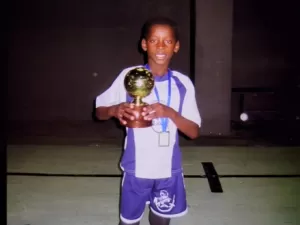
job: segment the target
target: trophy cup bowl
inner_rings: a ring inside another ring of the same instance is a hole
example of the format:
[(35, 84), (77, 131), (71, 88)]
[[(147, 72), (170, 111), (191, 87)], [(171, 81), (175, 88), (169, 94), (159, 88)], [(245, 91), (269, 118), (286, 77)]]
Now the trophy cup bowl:
[(127, 123), (126, 126), (132, 128), (142, 128), (149, 127), (152, 125), (152, 121), (148, 121), (144, 120), (143, 115), (142, 117), (143, 107), (149, 105), (141, 100), (143, 98), (149, 95), (154, 87), (154, 78), (151, 72), (148, 70), (142, 67), (138, 67), (129, 71), (125, 76), (124, 81), (124, 85), (127, 92), (133, 99), (133, 101), (131, 102), (134, 106), (135, 116), (135, 120), (125, 119)]

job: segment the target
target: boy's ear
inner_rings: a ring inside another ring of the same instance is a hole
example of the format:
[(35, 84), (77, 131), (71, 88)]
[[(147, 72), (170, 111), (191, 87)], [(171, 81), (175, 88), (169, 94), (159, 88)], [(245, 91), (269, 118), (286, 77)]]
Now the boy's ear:
[(141, 46), (144, 51), (148, 51), (147, 50), (146, 40), (143, 38), (141, 42)]
[(175, 53), (177, 53), (179, 51), (180, 47), (180, 43), (178, 40), (175, 45), (174, 52)]

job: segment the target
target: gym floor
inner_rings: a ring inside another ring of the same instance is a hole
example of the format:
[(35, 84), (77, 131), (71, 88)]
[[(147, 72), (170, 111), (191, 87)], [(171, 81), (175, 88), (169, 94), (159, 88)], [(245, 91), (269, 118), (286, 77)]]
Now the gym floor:
[[(189, 213), (184, 217), (173, 220), (171, 224), (176, 225), (182, 224), (187, 225), (286, 225), (300, 225), (300, 147), (226, 146), (184, 146), (182, 150), (189, 209)], [(20, 144), (7, 146), (7, 225), (14, 225), (108, 225), (118, 225), (118, 208), (119, 200), (120, 172), (118, 165), (122, 151), (119, 146), (114, 144), (50, 145), (41, 145)], [(148, 225), (147, 216), (148, 210), (146, 206), (144, 216), (140, 225)]]

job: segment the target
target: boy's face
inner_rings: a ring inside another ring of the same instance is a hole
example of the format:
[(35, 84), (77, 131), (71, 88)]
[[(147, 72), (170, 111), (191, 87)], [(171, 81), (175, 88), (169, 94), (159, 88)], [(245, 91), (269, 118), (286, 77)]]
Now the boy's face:
[(169, 63), (174, 53), (177, 53), (179, 50), (180, 44), (179, 46), (179, 41), (176, 41), (173, 29), (170, 26), (166, 25), (153, 25), (150, 30), (147, 38), (142, 40), (142, 41), (141, 45), (144, 51), (147, 51), (148, 58), (148, 62), (151, 62), (160, 65), (169, 65)]

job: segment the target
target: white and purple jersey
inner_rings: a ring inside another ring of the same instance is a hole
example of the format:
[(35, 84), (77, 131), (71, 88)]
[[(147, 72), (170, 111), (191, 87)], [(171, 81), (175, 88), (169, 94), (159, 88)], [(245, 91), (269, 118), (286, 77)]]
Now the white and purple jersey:
[[(159, 134), (162, 130), (161, 119), (155, 119), (152, 123), (152, 127), (144, 128), (126, 128), (127, 132), (124, 147), (124, 153), (121, 162), (121, 168), (127, 173), (134, 174), (137, 178), (158, 179), (171, 177), (172, 173), (182, 172), (182, 166), (181, 162), (182, 158), (179, 144), (178, 131), (176, 125), (169, 118), (167, 130), (169, 133), (169, 146), (159, 146)], [(195, 97), (195, 90), (190, 78), (176, 71), (171, 71), (171, 96), (170, 107), (187, 119), (194, 122), (200, 127), (201, 125), (201, 119)], [(124, 79), (126, 74), (131, 70), (139, 66), (135, 66), (124, 69), (115, 80), (111, 86), (103, 93), (96, 98), (96, 107), (116, 105), (125, 102), (129, 102), (132, 100), (127, 93), (124, 86)], [(155, 85), (158, 91), (160, 99), (160, 103), (166, 104), (168, 96), (168, 74), (161, 77), (155, 77)], [(157, 98), (153, 89), (149, 96), (143, 98), (143, 101), (149, 104), (157, 103)]]

